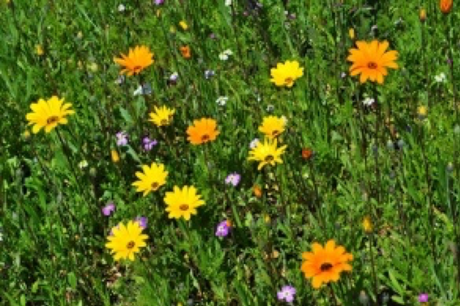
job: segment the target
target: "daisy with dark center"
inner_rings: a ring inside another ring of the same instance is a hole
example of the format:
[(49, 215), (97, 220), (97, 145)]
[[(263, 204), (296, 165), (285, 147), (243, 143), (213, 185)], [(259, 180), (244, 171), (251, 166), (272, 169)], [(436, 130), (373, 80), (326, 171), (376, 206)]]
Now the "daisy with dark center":
[(129, 55), (121, 54), (121, 58), (114, 58), (114, 61), (119, 65), (124, 67), (124, 69), (120, 71), (120, 74), (126, 74), (129, 76), (135, 75), (140, 73), (140, 72), (154, 63), (153, 57), (153, 53), (149, 49), (148, 47), (144, 46), (137, 46), (133, 49), (129, 49)]
[(284, 132), (285, 128), (285, 120), (281, 117), (272, 116), (268, 116), (263, 118), (263, 121), (261, 126), (259, 126), (259, 131), (265, 134), (265, 136), (271, 139), (275, 138)]
[(150, 192), (154, 192), (158, 190), (161, 186), (165, 184), (168, 173), (165, 169), (163, 164), (152, 163), (150, 167), (144, 164), (142, 167), (143, 172), (136, 172), (136, 176), (140, 179), (132, 184), (132, 185), (137, 187), (137, 192), (143, 192), (143, 197), (147, 196)]
[(303, 68), (300, 68), (298, 61), (287, 61), (284, 63), (278, 63), (276, 68), (271, 68), (271, 75), (272, 79), (269, 81), (274, 82), (276, 86), (282, 87), (286, 87), (291, 88), (294, 84), (297, 79), (303, 76)]
[(173, 192), (167, 192), (164, 200), (167, 206), (166, 210), (169, 214), (168, 217), (171, 218), (177, 218), (175, 219), (183, 218), (188, 221), (192, 215), (197, 214), (197, 207), (204, 205), (206, 204), (201, 198), (201, 196), (197, 194), (197, 189), (193, 186), (184, 186), (181, 190), (178, 186), (174, 186)]
[(350, 54), (347, 59), (349, 61), (353, 63), (349, 70), (350, 70), (350, 75), (353, 76), (360, 74), (360, 82), (363, 83), (368, 80), (381, 84), (384, 82), (384, 78), (388, 73), (387, 68), (398, 69), (399, 65), (395, 62), (398, 57), (398, 52), (393, 50), (391, 51), (386, 51), (389, 45), (390, 44), (386, 41), (381, 42), (374, 40), (369, 43), (364, 41), (357, 41), (356, 44), (358, 48), (349, 49)]
[(129, 221), (126, 226), (121, 222), (117, 227), (112, 228), (111, 235), (107, 238), (109, 242), (104, 246), (109, 249), (110, 249), (116, 261), (123, 259), (128, 259), (132, 261), (135, 259), (134, 255), (139, 252), (141, 248), (146, 246), (145, 240), (147, 240), (148, 236), (142, 233), (142, 228), (138, 221)]
[(172, 121), (175, 111), (175, 109), (171, 109), (165, 106), (158, 108), (155, 105), (154, 110), (154, 111), (149, 114), (150, 118), (149, 121), (152, 122), (159, 127), (170, 125)]
[(188, 127), (186, 132), (188, 135), (188, 139), (192, 145), (197, 145), (207, 143), (215, 140), (217, 136), (220, 132), (216, 129), (218, 125), (214, 119), (207, 118), (203, 118), (199, 120), (195, 120), (193, 125)]
[(306, 278), (312, 278), (312, 286), (316, 289), (320, 288), (323, 283), (335, 282), (339, 280), (341, 271), (351, 271), (352, 267), (348, 262), (353, 260), (353, 255), (347, 252), (343, 246), (336, 246), (334, 240), (329, 240), (326, 244), (324, 248), (318, 243), (313, 243), (312, 246), (313, 252), (305, 252), (301, 255), (304, 260), (301, 268)]
[(273, 140), (266, 138), (263, 143), (259, 142), (249, 153), (250, 155), (248, 160), (255, 160), (260, 162), (258, 166), (258, 170), (261, 170), (266, 164), (273, 166), (277, 163), (283, 163), (281, 156), (287, 148), (287, 144), (279, 148), (277, 146), (277, 140), (275, 139)]
[(48, 101), (41, 99), (36, 103), (32, 103), (30, 106), (32, 112), (27, 114), (26, 117), (27, 121), (29, 122), (28, 125), (34, 125), (32, 129), (34, 134), (38, 133), (43, 127), (46, 133), (50, 132), (60, 124), (67, 124), (68, 122), (66, 116), (76, 113), (70, 109), (73, 105), (70, 103), (63, 103), (65, 99), (60, 99), (56, 96), (52, 96)]

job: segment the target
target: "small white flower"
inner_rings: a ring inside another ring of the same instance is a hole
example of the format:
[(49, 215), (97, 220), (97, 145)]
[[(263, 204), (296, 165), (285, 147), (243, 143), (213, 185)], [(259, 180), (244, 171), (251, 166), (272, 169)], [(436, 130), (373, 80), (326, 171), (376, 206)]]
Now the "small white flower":
[(3, 234), (0, 230), (0, 242), (3, 241)]
[(80, 169), (84, 169), (84, 168), (88, 167), (88, 162), (85, 160), (81, 160), (83, 161), (79, 162), (78, 166)]
[(444, 83), (446, 80), (446, 75), (443, 73), (439, 73), (441, 74), (437, 75), (434, 77), (436, 82), (439, 83)]
[(216, 103), (220, 106), (225, 106), (228, 100), (228, 97), (226, 96), (220, 96), (216, 101)]
[(281, 118), (282, 119), (285, 126), (287, 125), (288, 121), (287, 117), (283, 115)]
[(364, 105), (368, 107), (372, 106), (375, 102), (375, 99), (368, 97), (367, 97), (362, 101), (363, 105)]
[(133, 93), (134, 96), (142, 95), (143, 91), (143, 87), (140, 85)]
[(260, 141), (258, 138), (256, 138), (252, 140), (249, 146), (252, 150), (253, 149), (257, 146)]
[(267, 106), (266, 109), (267, 112), (273, 112), (275, 107), (273, 106), (275, 105), (271, 105), (271, 104)]
[(225, 6), (229, 6), (232, 5), (232, 0), (225, 0)]
[(223, 61), (227, 61), (232, 54), (233, 56), (233, 52), (229, 49), (226, 50), (219, 54), (219, 59)]
[(118, 7), (118, 11), (120, 12), (124, 12), (126, 9), (126, 7), (122, 4), (121, 3)]

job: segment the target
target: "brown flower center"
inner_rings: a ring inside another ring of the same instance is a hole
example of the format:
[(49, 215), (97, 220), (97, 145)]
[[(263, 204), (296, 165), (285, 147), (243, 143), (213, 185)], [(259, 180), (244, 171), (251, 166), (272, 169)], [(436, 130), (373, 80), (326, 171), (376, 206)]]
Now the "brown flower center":
[(265, 162), (269, 163), (270, 162), (274, 160), (274, 159), (273, 155), (269, 155), (265, 157)]
[(59, 117), (57, 116), (52, 116), (47, 119), (47, 124), (51, 124), (55, 123), (59, 121)]
[(159, 186), (160, 185), (156, 182), (153, 182), (151, 185), (152, 190), (157, 190)]
[(333, 267), (332, 264), (328, 263), (323, 263), (320, 268), (322, 272), (324, 272), (328, 271)]
[(168, 120), (164, 119), (162, 120), (161, 121), (161, 125), (167, 125), (168, 124)]
[(285, 84), (289, 85), (293, 83), (293, 78), (289, 77), (285, 79)]
[(272, 136), (276, 136), (280, 133), (279, 132), (278, 130), (274, 130), (272, 133)]
[(209, 135), (205, 135), (207, 134), (204, 135), (201, 137), (201, 141), (204, 142), (208, 141), (210, 139)]
[(140, 72), (140, 71), (142, 68), (142, 66), (137, 65), (136, 67), (135, 65), (133, 69), (135, 73)]
[(187, 211), (189, 209), (189, 205), (187, 204), (183, 204), (179, 206), (179, 209), (183, 211)]
[(367, 66), (368, 66), (369, 69), (377, 69), (378, 65), (374, 62), (369, 62)]
[(126, 249), (130, 249), (134, 248), (135, 244), (135, 242), (134, 241), (130, 241), (127, 245), (126, 247), (128, 248)]

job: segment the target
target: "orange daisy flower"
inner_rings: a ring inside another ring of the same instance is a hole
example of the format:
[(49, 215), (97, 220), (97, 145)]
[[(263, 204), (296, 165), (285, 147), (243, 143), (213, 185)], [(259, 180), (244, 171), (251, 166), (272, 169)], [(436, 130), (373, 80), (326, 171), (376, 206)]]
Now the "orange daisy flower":
[(191, 50), (189, 46), (187, 45), (185, 46), (180, 47), (180, 51), (182, 55), (185, 59), (187, 59), (191, 58)]
[(189, 126), (186, 132), (188, 135), (188, 139), (192, 145), (197, 145), (202, 144), (208, 142), (214, 141), (220, 132), (216, 130), (217, 124), (214, 119), (207, 118), (203, 118), (200, 120), (195, 120), (193, 126)]
[(120, 71), (120, 74), (126, 74), (130, 76), (138, 74), (144, 69), (153, 64), (154, 62), (153, 58), (154, 54), (150, 51), (148, 47), (144, 46), (137, 46), (133, 49), (130, 48), (128, 56), (121, 54), (121, 58), (114, 58), (114, 61), (119, 65), (124, 67), (124, 69)]
[(368, 79), (373, 82), (377, 81), (381, 85), (384, 81), (384, 76), (388, 75), (387, 68), (399, 69), (399, 65), (395, 62), (398, 56), (398, 52), (393, 50), (386, 52), (389, 45), (387, 41), (380, 42), (374, 39), (372, 42), (368, 43), (364, 41), (357, 41), (356, 44), (359, 49), (353, 48), (349, 50), (350, 54), (347, 59), (349, 61), (353, 63), (349, 70), (350, 70), (350, 75), (353, 76), (360, 74), (360, 82), (364, 84)]
[(351, 271), (352, 267), (348, 262), (353, 260), (353, 255), (347, 252), (343, 246), (336, 246), (334, 240), (329, 240), (326, 244), (324, 248), (318, 243), (313, 243), (312, 246), (313, 252), (304, 252), (301, 257), (305, 260), (301, 267), (302, 272), (304, 272), (306, 278), (313, 278), (312, 283), (313, 288), (317, 289), (320, 288), (323, 283), (335, 282), (339, 280), (341, 271)]

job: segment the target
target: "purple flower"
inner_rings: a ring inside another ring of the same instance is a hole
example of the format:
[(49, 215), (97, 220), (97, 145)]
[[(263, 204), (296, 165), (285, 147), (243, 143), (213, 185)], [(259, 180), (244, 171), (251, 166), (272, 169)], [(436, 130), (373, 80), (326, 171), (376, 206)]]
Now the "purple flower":
[(158, 144), (157, 140), (153, 139), (153, 140), (146, 136), (147, 137), (144, 137), (142, 141), (143, 143), (143, 147), (145, 151), (149, 151), (153, 149), (153, 147), (157, 145)]
[(147, 227), (148, 220), (147, 217), (138, 217), (134, 220), (137, 221), (142, 229), (148, 228)]
[(205, 73), (205, 78), (208, 79), (212, 78), (215, 74), (216, 73), (212, 70), (206, 70)]
[(230, 221), (226, 220), (224, 220), (218, 224), (216, 230), (215, 235), (219, 237), (226, 237), (229, 233), (231, 228), (231, 224)]
[(418, 297), (418, 301), (421, 303), (425, 303), (428, 302), (429, 297), (427, 293), (421, 293)]
[(164, 0), (155, 0), (155, 4), (158, 5), (162, 5), (164, 2)]
[(235, 188), (238, 185), (241, 179), (241, 178), (240, 174), (236, 173), (237, 172), (229, 174), (226, 178), (225, 181), (226, 184), (230, 184), (234, 186)]
[(128, 135), (123, 131), (116, 133), (117, 142), (117, 146), (126, 146), (128, 143)]
[(102, 208), (102, 212), (104, 216), (110, 216), (115, 210), (115, 204), (111, 201), (107, 203), (107, 205)]
[(278, 292), (277, 293), (277, 297), (279, 301), (284, 301), (289, 303), (293, 302), (294, 298), (295, 298), (296, 290), (295, 288), (289, 285), (285, 286), (283, 286), (281, 290)]

